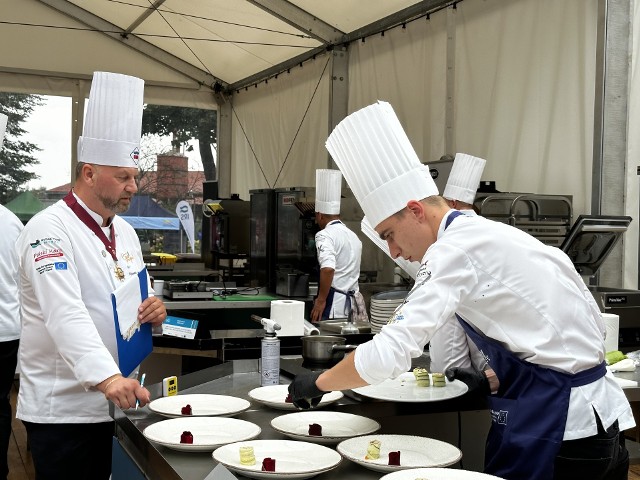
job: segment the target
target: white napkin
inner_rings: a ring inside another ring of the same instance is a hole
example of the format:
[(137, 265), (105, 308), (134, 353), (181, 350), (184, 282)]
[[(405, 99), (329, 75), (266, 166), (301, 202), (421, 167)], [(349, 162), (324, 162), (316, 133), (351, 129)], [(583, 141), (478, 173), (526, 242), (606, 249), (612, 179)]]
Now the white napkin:
[(622, 388), (638, 387), (638, 382), (636, 381), (624, 379), (617, 377), (614, 376), (615, 379)]
[(635, 371), (636, 368), (633, 360), (629, 358), (626, 358), (614, 364), (609, 366), (610, 367), (610, 371), (615, 372), (630, 372)]
[(116, 308), (121, 335), (125, 340), (129, 340), (140, 327), (140, 324), (137, 318), (139, 306), (141, 302), (140, 281), (138, 275), (131, 275), (112, 292), (116, 300)]

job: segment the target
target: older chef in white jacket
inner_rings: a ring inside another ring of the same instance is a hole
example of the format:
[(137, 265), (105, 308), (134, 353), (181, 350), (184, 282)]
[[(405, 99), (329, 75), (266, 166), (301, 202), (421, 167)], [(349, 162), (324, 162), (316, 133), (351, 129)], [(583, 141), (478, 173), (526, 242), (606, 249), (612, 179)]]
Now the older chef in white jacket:
[[(492, 422), (485, 450), (485, 471), (505, 479), (601, 478), (627, 479), (628, 455), (621, 432), (635, 425), (628, 400), (604, 363), (604, 326), (597, 305), (568, 257), (557, 248), (546, 246), (533, 237), (513, 227), (479, 217), (470, 217), (448, 207), (429, 178), (419, 174), (421, 165), (390, 104), (380, 102), (349, 115), (333, 131), (326, 144), (375, 230), (387, 241), (392, 255), (422, 262), (414, 287), (383, 330), (330, 370), (298, 375), (289, 387), (294, 403), (303, 408), (317, 403), (324, 392), (379, 383), (408, 371), (412, 358), (421, 355), (428, 340), (455, 314), (500, 380), (499, 388), (489, 398)], [(485, 376), (468, 383), (490, 394)]]
[[(20, 332), (20, 314), (18, 288), (18, 260), (14, 250), (16, 240), (23, 228), (23, 224), (16, 215), (5, 207), (0, 204), (0, 223), (3, 229), (3, 233), (0, 237), (0, 254), (3, 258), (0, 262), (0, 479), (6, 478), (8, 473), (7, 453), (11, 434), (12, 412), (10, 401), (10, 393), (13, 385), (16, 369)], [(0, 147), (1, 149), (8, 120), (7, 115), (0, 114)]]
[[(110, 477), (113, 422), (108, 410), (108, 400), (125, 409), (133, 407), (138, 399), (143, 406), (150, 400), (150, 394), (136, 379), (123, 377), (118, 366), (115, 330), (110, 294), (127, 278), (137, 274), (145, 267), (137, 234), (132, 227), (116, 214), (127, 210), (132, 197), (137, 191), (136, 180), (143, 102), (143, 81), (134, 77), (97, 71), (93, 78), (84, 128), (78, 147), (79, 161), (74, 188), (66, 197), (37, 215), (26, 226), (17, 243), (20, 260), (20, 280), (23, 326), (20, 352), (21, 378), (16, 416), (24, 422), (38, 479), (106, 479)], [(167, 315), (161, 299), (149, 297), (138, 307), (138, 321), (159, 325)]]

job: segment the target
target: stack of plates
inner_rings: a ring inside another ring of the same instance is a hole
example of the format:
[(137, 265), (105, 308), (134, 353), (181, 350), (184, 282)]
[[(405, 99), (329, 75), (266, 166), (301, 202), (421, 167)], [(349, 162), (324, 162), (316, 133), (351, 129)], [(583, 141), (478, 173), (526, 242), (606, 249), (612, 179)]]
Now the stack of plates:
[(409, 292), (406, 290), (393, 290), (377, 293), (372, 296), (370, 302), (370, 314), (371, 330), (373, 334), (379, 332), (382, 326), (386, 325), (398, 306), (400, 306)]

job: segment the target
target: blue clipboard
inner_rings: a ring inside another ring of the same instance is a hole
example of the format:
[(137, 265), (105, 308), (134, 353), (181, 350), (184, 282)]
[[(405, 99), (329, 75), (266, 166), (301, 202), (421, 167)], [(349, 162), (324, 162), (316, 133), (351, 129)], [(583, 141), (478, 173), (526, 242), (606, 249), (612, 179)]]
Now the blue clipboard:
[[(128, 377), (136, 368), (153, 350), (152, 327), (148, 322), (141, 325), (139, 330), (128, 340), (124, 339), (120, 331), (117, 309), (117, 300), (115, 295), (111, 294), (116, 339), (117, 341), (118, 361), (120, 370), (123, 376)], [(139, 280), (141, 302), (145, 300), (148, 296), (148, 282), (147, 269), (143, 268), (137, 275)]]

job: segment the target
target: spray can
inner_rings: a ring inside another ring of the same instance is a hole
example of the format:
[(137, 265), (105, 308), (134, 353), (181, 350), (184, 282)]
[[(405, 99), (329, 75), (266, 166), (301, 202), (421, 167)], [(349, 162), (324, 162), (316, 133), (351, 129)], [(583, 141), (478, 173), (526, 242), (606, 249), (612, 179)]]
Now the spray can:
[(261, 342), (261, 365), (260, 369), (261, 377), (261, 386), (275, 385), (279, 385), (280, 367), (280, 340), (276, 334), (276, 330), (280, 330), (281, 326), (273, 320), (252, 315), (252, 319), (261, 323), (265, 329), (265, 334)]

